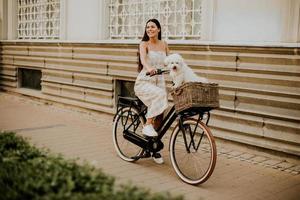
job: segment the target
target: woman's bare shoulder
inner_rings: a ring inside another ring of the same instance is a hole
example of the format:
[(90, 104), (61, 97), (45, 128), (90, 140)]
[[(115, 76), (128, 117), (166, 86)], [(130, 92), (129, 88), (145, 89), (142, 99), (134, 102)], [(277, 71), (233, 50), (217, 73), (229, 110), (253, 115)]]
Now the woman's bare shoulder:
[(164, 47), (164, 51), (165, 49), (167, 56), (169, 54), (169, 50), (168, 43), (164, 40), (162, 40)]
[(140, 43), (140, 47), (146, 48), (148, 46), (148, 42), (146, 41), (141, 41)]
[(168, 44), (166, 40), (163, 40), (163, 42), (166, 48), (167, 46), (168, 48)]

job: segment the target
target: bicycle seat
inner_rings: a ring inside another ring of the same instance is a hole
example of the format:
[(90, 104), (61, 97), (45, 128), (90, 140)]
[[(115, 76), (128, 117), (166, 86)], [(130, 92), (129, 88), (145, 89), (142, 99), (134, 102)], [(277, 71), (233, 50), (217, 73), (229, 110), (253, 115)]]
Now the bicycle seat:
[(118, 106), (130, 106), (141, 107), (143, 104), (140, 99), (139, 99), (136, 97), (129, 97), (119, 96), (118, 99)]

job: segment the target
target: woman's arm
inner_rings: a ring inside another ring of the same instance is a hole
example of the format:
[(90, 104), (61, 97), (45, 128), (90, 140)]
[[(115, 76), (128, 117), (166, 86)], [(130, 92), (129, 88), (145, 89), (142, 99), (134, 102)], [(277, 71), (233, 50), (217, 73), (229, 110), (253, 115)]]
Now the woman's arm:
[(140, 56), (141, 62), (143, 66), (144, 67), (146, 68), (148, 72), (150, 72), (151, 75), (155, 74), (156, 70), (156, 69), (151, 66), (147, 63), (147, 43), (145, 42), (141, 42), (139, 46)]
[(168, 45), (166, 41), (164, 41), (166, 54), (168, 56), (170, 51)]

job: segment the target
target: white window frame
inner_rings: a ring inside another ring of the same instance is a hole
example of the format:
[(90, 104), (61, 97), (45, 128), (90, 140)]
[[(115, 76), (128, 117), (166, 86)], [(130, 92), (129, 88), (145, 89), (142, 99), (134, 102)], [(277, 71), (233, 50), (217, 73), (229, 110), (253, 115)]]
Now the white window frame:
[(18, 21), (17, 34), (18, 39), (60, 39), (60, 15), (61, 11), (60, 6), (60, 0), (17, 0), (17, 17)]
[[(186, 40), (204, 40), (206, 41), (211, 39), (213, 25), (213, 15), (215, 0), (190, 0), (192, 6), (201, 4), (201, 8), (197, 7), (197, 9), (188, 9), (189, 13), (188, 14), (191, 19), (194, 19), (194, 12), (202, 19), (197, 20), (197, 23), (193, 21), (184, 21), (185, 17), (182, 17), (185, 12), (185, 10), (180, 7), (176, 10), (172, 10), (179, 2), (183, 2), (183, 0), (176, 0), (172, 1), (162, 0), (149, 1), (145, 0), (136, 0), (132, 1), (124, 0), (123, 4), (118, 4), (121, 1), (109, 0), (108, 4), (109, 28), (109, 39), (112, 40), (133, 40), (137, 40), (141, 38), (144, 32), (144, 28), (146, 21), (150, 18), (157, 18), (161, 23), (163, 31), (162, 38), (169, 40), (181, 41)], [(117, 9), (123, 9), (122, 12), (112, 14)], [(171, 24), (168, 20), (171, 12), (173, 19), (169, 18), (173, 21)], [(145, 13), (138, 11), (138, 8), (142, 8), (147, 12)], [(149, 5), (153, 7), (149, 10), (146, 10), (145, 6)], [(122, 29), (121, 34), (120, 31), (113, 33), (112, 31), (117, 29)], [(195, 29), (200, 29), (200, 33), (193, 33)], [(165, 4), (164, 11), (158, 6)], [(188, 32), (193, 34), (187, 34), (187, 30), (182, 27), (189, 27)], [(134, 24), (129, 18), (134, 18)], [(181, 26), (180, 31), (175, 26)], [(117, 19), (121, 20), (123, 23), (119, 23)], [(127, 32), (128, 33), (124, 33), (125, 28)], [(129, 10), (125, 11), (127, 10), (123, 8), (128, 8)], [(123, 27), (130, 27), (128, 29)], [(179, 21), (176, 21), (178, 17)], [(129, 9), (135, 8), (133, 10)]]

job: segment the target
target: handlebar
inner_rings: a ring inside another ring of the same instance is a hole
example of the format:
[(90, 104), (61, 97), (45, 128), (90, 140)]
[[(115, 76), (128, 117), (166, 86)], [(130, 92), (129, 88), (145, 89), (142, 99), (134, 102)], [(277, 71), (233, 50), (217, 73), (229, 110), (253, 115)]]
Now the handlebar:
[(146, 75), (149, 76), (149, 75), (152, 76), (156, 75), (160, 75), (164, 73), (167, 73), (171, 70), (165, 69), (157, 69), (155, 74), (154, 75), (150, 75), (150, 72), (146, 72)]

